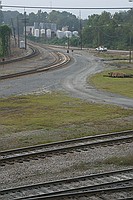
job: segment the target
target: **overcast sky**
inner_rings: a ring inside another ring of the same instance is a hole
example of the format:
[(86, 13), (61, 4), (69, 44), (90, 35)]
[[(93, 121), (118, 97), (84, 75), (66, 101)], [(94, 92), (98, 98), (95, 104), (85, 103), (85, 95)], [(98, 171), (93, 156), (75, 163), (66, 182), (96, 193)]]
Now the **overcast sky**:
[[(132, 3), (127, 0), (2, 0), (2, 5), (13, 5), (32, 6), (43, 6), (50, 7), (51, 9), (42, 9), (40, 10), (48, 12), (52, 10), (52, 8), (53, 7), (74, 7), (80, 8), (83, 7), (88, 7), (88, 8), (92, 7), (96, 8), (101, 7), (108, 7), (120, 8), (129, 7), (133, 7), (133, 1)], [(89, 9), (85, 10), (80, 9), (82, 10), (74, 9), (76, 10), (65, 10), (74, 14), (78, 17), (79, 16), (84, 19), (89, 17), (87, 16), (96, 13), (100, 13), (104, 10), (93, 10)], [(3, 7), (3, 10), (18, 10), (18, 11), (23, 13), (24, 11), (24, 9), (12, 8), (7, 8)], [(35, 13), (39, 10), (37, 9), (26, 9), (26, 12), (35, 12)], [(115, 12), (118, 12), (120, 10), (105, 10), (113, 13)], [(62, 11), (61, 9), (60, 11)]]

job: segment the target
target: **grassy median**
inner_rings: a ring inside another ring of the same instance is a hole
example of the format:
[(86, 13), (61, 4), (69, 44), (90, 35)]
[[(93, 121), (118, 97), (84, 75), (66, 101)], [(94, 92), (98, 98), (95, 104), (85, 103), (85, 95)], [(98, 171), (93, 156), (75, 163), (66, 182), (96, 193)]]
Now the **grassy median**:
[(118, 69), (116, 70), (111, 70), (105, 71), (101, 73), (95, 74), (97, 75), (92, 76), (90, 80), (93, 85), (99, 89), (100, 89), (111, 92), (115, 93), (132, 98), (133, 98), (133, 78), (116, 78), (108, 77), (108, 73), (112, 71), (115, 72), (125, 73), (127, 75), (133, 75), (133, 69)]
[[(1, 138), (6, 138), (6, 143), (13, 148), (27, 145), (36, 144), (68, 139), (85, 136), (96, 134), (100, 134), (109, 132), (118, 131), (129, 129), (133, 129), (133, 109), (126, 109), (116, 106), (91, 103), (77, 99), (69, 97), (63, 94), (57, 93), (46, 93), (48, 94), (38, 95), (17, 96), (6, 98), (0, 98), (0, 134)], [(6, 148), (7, 144), (1, 145), (1, 149)], [(12, 145), (8, 143), (12, 139)]]

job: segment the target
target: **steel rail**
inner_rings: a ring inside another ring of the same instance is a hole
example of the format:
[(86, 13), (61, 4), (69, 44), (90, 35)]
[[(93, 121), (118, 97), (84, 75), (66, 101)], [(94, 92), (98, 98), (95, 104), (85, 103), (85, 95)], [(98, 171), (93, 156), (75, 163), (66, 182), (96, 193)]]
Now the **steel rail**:
[[(0, 152), (0, 166), (4, 166), (6, 164), (14, 164), (12, 163), (17, 162), (30, 161), (31, 159), (35, 160), (34, 159), (44, 158), (50, 155), (64, 154), (68, 153), (72, 153), (76, 151), (88, 151), (90, 147), (91, 148), (94, 148), (104, 146), (112, 146), (117, 145), (124, 142), (124, 143), (128, 143), (133, 141), (133, 139), (132, 130), (131, 132), (127, 132), (131, 134), (132, 135), (123, 136), (125, 137), (112, 138), (112, 133), (110, 136), (111, 136), (109, 139), (106, 139), (106, 136), (101, 136), (100, 139), (102, 137), (102, 140), (94, 141), (89, 141), (92, 139), (91, 137), (89, 138), (88, 136), (88, 141), (86, 141), (86, 137), (85, 137), (83, 142), (83, 138), (79, 139), (79, 144), (78, 142), (77, 144), (78, 138), (74, 144), (74, 140), (67, 141), (54, 143), (42, 145), (38, 145), (36, 146), (23, 148), (12, 150)], [(94, 136), (93, 135), (93, 139), (97, 140), (99, 136)], [(80, 143), (82, 140), (83, 144), (81, 143)], [(109, 137), (108, 135), (107, 138)]]
[(67, 57), (66, 55), (65, 60), (56, 62), (56, 63), (46, 65), (48, 66), (38, 68), (36, 69), (29, 70), (25, 71), (12, 74), (1, 76), (0, 75), (0, 80), (2, 80), (12, 78), (18, 77), (26, 75), (30, 75), (32, 74), (44, 72), (46, 71), (55, 69), (64, 65), (68, 63), (70, 60), (68, 56)]
[[(56, 187), (56, 194), (59, 194), (64, 193), (64, 190), (60, 189), (65, 187), (65, 184), (66, 186), (74, 189), (69, 189), (65, 190), (65, 192), (73, 192), (77, 191), (81, 189), (85, 190), (88, 189), (90, 190), (101, 187), (109, 187), (113, 185), (111, 184), (124, 184), (129, 182), (133, 182), (133, 170), (132, 168), (128, 168), (130, 169), (112, 171), (108, 172), (100, 173), (86, 176), (82, 176), (68, 179), (64, 179), (60, 180), (47, 182), (33, 185), (29, 185), (21, 187), (16, 188), (12, 188), (0, 191), (0, 197), (4, 197), (4, 195), (12, 196), (11, 194), (19, 193), (21, 198), (18, 199), (25, 199), (29, 198), (30, 195), (31, 197), (31, 193), (41, 193), (40, 191), (45, 191), (44, 194), (42, 194), (43, 196), (48, 195), (47, 190), (47, 188), (51, 187), (52, 188)], [(80, 182), (82, 182), (82, 185), (86, 184), (85, 185), (84, 187), (80, 188), (76, 185), (78, 182), (80, 186)], [(24, 195), (20, 195), (22, 194), (20, 193), (25, 194), (25, 190), (27, 193), (29, 190), (29, 194), (27, 197)], [(49, 192), (49, 195), (53, 195), (54, 190), (54, 188), (52, 192)], [(87, 181), (91, 181), (91, 185), (90, 182), (88, 187), (87, 185)], [(72, 184), (76, 184), (75, 188), (73, 188)], [(99, 180), (103, 182), (99, 184)], [(41, 195), (36, 195), (36, 197), (39, 197)], [(57, 189), (59, 186), (59, 192), (58, 189)], [(36, 192), (33, 191), (35, 190)], [(113, 182), (112, 180), (113, 178)]]
[[(33, 152), (32, 154), (32, 152), (25, 155), (18, 155), (13, 157), (5, 158), (0, 159), (0, 165), (1, 163), (1, 162), (6, 161), (15, 160), (13, 159), (29, 158), (31, 156), (35, 157), (36, 156), (42, 156), (40, 155), (48, 156), (48, 154), (65, 153), (67, 153), (78, 150), (84, 150), (83, 148), (92, 148), (100, 146), (108, 145), (109, 147), (109, 145), (114, 146), (116, 144), (120, 144), (118, 143), (123, 141), (125, 142), (123, 143), (128, 142), (131, 140), (133, 141), (133, 136), (131, 136), (129, 137), (122, 138), (116, 139), (112, 139), (98, 142), (94, 142), (87, 144), (80, 145), (68, 147), (59, 148), (50, 150), (47, 150), (39, 152)], [(85, 149), (86, 152), (87, 149)]]
[[(19, 72), (11, 74), (4, 75), (0, 76), (0, 80), (2, 80), (12, 78), (18, 77), (26, 75), (28, 75), (36, 73), (44, 72), (50, 70), (52, 70), (65, 65), (71, 60), (69, 56), (62, 53), (58, 51), (53, 50), (55, 51), (51, 53), (55, 59), (52, 63), (48, 64), (45, 66), (36, 68), (36, 69), (27, 70), (22, 72)], [(36, 55), (34, 52), (33, 55), (29, 55), (29, 56), (18, 59), (16, 59), (16, 61), (20, 61), (26, 58), (30, 58)], [(38, 53), (39, 55), (39, 50)], [(36, 51), (37, 53), (37, 50)]]
[(131, 197), (127, 198), (129, 197), (125, 198), (119, 199), (117, 200), (133, 200), (133, 196)]
[[(117, 183), (104, 184), (103, 187), (104, 188), (97, 188), (101, 185), (97, 186), (93, 186), (92, 189), (90, 186), (86, 187), (83, 187), (75, 189), (67, 190), (56, 192), (54, 192), (50, 194), (46, 194), (44, 195), (42, 194), (30, 197), (18, 198), (13, 199), (16, 200), (25, 200), (23, 199), (31, 200), (48, 199), (61, 199), (65, 197), (76, 197), (76, 198), (80, 196), (86, 196), (97, 195), (101, 194), (101, 195), (105, 193), (109, 193), (109, 194), (113, 192), (113, 193), (116, 192), (131, 191), (133, 188), (133, 181), (132, 179), (132, 184), (127, 186), (127, 184), (130, 182), (126, 181), (121, 181), (123, 182), (118, 181)], [(117, 186), (116, 184), (117, 184), (119, 185)]]
[(49, 193), (49, 195), (47, 194), (34, 195), (34, 197), (30, 196), (29, 198), (28, 196), (23, 198), (17, 198), (14, 200), (19, 200), (30, 199), (34, 200), (39, 198), (42, 197), (56, 195), (67, 194), (67, 193), (71, 194), (69, 193), (79, 192), (83, 191), (90, 190), (90, 191), (96, 189), (100, 189), (98, 188), (105, 190), (103, 189), (110, 187), (108, 188), (112, 187), (116, 187), (114, 188), (118, 187), (117, 184), (120, 185), (129, 184), (129, 181), (132, 181), (133, 184), (133, 178), (132, 180), (120, 181), (118, 181), (110, 183), (99, 184), (94, 186), (90, 186), (82, 187), (74, 189), (70, 189), (57, 192)]
[(38, 49), (34, 46), (30, 44), (28, 44), (30, 49), (33, 51), (29, 54), (21, 57), (20, 55), (20, 57), (9, 60), (7, 60), (0, 62), (0, 65), (11, 63), (21, 61), (25, 59), (29, 59), (39, 55), (40, 53)]
[(89, 191), (84, 191), (72, 193), (69, 193), (57, 195), (41, 197), (29, 198), (29, 200), (43, 200), (41, 199), (46, 200), (44, 199), (51, 200), (55, 200), (59, 199), (72, 198), (77, 197), (75, 198), (89, 196), (95, 195), (94, 196), (98, 195), (102, 195), (105, 194), (105, 193), (110, 195), (112, 193), (121, 192), (119, 191), (124, 192), (128, 192), (133, 190), (133, 186), (123, 186), (125, 187), (109, 188), (101, 189)]
[(39, 149), (40, 148), (54, 147), (56, 146), (63, 145), (67, 143), (67, 144), (83, 142), (94, 140), (109, 138), (116, 137), (121, 137), (125, 136), (124, 137), (128, 135), (133, 135), (133, 130), (126, 130), (128, 131), (115, 132), (111, 133), (103, 134), (98, 135), (90, 136), (79, 138), (68, 140), (56, 142), (54, 142), (46, 144), (37, 145), (26, 147), (20, 148), (9, 150), (4, 151), (0, 151), (0, 156), (12, 153), (12, 152), (15, 153), (15, 152), (18, 153), (21, 151), (33, 150), (37, 148)]

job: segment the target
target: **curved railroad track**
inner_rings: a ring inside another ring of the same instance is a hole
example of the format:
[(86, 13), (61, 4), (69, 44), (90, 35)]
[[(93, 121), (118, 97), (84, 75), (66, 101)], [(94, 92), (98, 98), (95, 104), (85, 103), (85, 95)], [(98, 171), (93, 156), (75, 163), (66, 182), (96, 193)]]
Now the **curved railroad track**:
[(37, 48), (34, 46), (30, 44), (28, 44), (29, 47), (31, 51), (32, 52), (27, 55), (18, 57), (18, 58), (11, 59), (3, 61), (1, 62), (0, 60), (0, 65), (2, 65), (5, 64), (3, 65), (10, 63), (21, 61), (25, 59), (29, 59), (39, 55), (40, 53), (38, 49), (39, 48)]
[(89, 151), (90, 148), (96, 148), (106, 146), (111, 146), (118, 145), (124, 143), (128, 143), (133, 142), (133, 130), (128, 130), (130, 131), (126, 131), (113, 133), (98, 135), (75, 139), (59, 142), (52, 143), (39, 145), (22, 148), (15, 149), (13, 150), (1, 151), (0, 154), (0, 165), (1, 167), (6, 165), (7, 164), (13, 164), (16, 162), (22, 163), (23, 162), (28, 162), (31, 160), (38, 159), (42, 159), (48, 156), (59, 155), (69, 153), (85, 151)]
[[(28, 75), (36, 73), (44, 72), (50, 70), (57, 69), (55, 68), (61, 67), (65, 65), (70, 62), (71, 59), (70, 58), (68, 55), (64, 54), (61, 52), (56, 50), (51, 47), (45, 47), (42, 45), (37, 44), (35, 45), (31, 44), (33, 45), (30, 44), (30, 48), (33, 50), (31, 54), (24, 57), (9, 61), (10, 63), (16, 61), (14, 62), (18, 62), (25, 59), (29, 58), (33, 58), (35, 56), (39, 55), (39, 51), (38, 47), (44, 48), (47, 49), (53, 58), (53, 61), (48, 64), (41, 67), (36, 67), (36, 68), (24, 71), (11, 74), (3, 75), (0, 76), (0, 80), (8, 79), (11, 78), (18, 77), (26, 75)], [(5, 63), (6, 65), (6, 62)]]
[[(130, 169), (120, 170), (101, 173), (89, 175), (87, 176), (82, 176), (69, 179), (65, 179), (54, 181), (36, 184), (37, 185), (29, 185), (21, 187), (16, 188), (12, 188), (0, 191), (0, 198), (4, 200), (7, 199), (13, 200), (32, 199), (62, 199), (82, 197), (94, 197), (99, 196), (99, 197), (114, 193), (120, 193), (119, 197), (124, 193), (124, 197), (129, 197), (130, 190), (131, 192), (133, 188), (133, 170), (131, 167)], [(128, 195), (125, 193), (128, 192)]]

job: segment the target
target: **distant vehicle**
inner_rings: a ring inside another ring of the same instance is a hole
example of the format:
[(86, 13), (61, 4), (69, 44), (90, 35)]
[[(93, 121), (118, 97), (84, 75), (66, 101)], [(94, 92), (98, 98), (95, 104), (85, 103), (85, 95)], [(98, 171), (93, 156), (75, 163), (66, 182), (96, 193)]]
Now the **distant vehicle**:
[(96, 51), (103, 52), (107, 51), (107, 48), (102, 46), (100, 46), (96, 48)]

